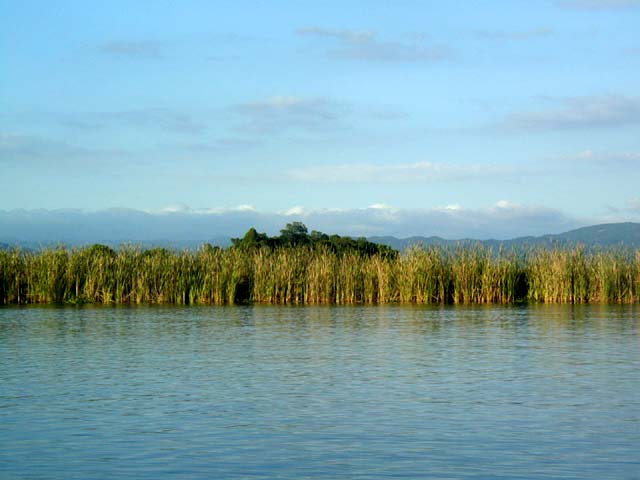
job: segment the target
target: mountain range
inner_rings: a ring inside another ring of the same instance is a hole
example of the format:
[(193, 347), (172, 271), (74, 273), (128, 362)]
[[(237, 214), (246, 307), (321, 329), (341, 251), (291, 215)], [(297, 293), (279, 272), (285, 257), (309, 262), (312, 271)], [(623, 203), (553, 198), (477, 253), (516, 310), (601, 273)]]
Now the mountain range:
[[(504, 240), (491, 239), (485, 240), (479, 240), (470, 238), (460, 239), (447, 239), (436, 236), (416, 236), (405, 238), (399, 238), (391, 236), (370, 236), (368, 240), (376, 243), (388, 245), (395, 249), (402, 251), (412, 245), (420, 244), (426, 246), (436, 245), (441, 246), (450, 246), (480, 243), (488, 247), (496, 248), (501, 245), (507, 248), (527, 246), (567, 246), (582, 244), (588, 247), (600, 247), (622, 246), (633, 248), (640, 248), (640, 223), (626, 222), (595, 225), (571, 230), (563, 233), (538, 236), (527, 236)], [(101, 242), (115, 247), (124, 243), (135, 243), (145, 247), (158, 246), (189, 249), (196, 248), (205, 242), (224, 247), (231, 245), (230, 236), (217, 236), (202, 240), (186, 238), (162, 239), (151, 241), (147, 240), (143, 241), (135, 238), (118, 240), (112, 238), (106, 239)], [(47, 242), (26, 241), (0, 237), (0, 249), (16, 246), (29, 249), (36, 249)], [(95, 242), (87, 241), (68, 241), (64, 242), (69, 245), (81, 245)]]
[(464, 239), (452, 240), (434, 236), (427, 237), (415, 236), (407, 238), (398, 238), (391, 236), (384, 236), (370, 237), (369, 240), (373, 242), (388, 245), (398, 250), (402, 251), (412, 245), (420, 244), (426, 246), (436, 245), (441, 246), (448, 246), (464, 244), (475, 244), (479, 243), (489, 247), (497, 247), (501, 245), (505, 247), (540, 246), (548, 245), (567, 246), (582, 244), (590, 248), (599, 246), (603, 247), (622, 246), (633, 248), (640, 248), (640, 223), (626, 222), (622, 223), (603, 224), (584, 227), (557, 234), (551, 234), (539, 236), (527, 236), (504, 240), (490, 239), (486, 240)]

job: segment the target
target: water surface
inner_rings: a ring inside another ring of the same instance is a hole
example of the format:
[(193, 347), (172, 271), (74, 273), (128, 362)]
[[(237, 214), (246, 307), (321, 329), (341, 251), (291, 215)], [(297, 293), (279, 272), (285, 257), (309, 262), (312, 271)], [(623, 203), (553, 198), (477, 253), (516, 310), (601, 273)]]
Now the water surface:
[(640, 310), (634, 306), (550, 306), (443, 308), (381, 307), (180, 307), (0, 308), (0, 479), (203, 478), (436, 478), (587, 479), (640, 478)]

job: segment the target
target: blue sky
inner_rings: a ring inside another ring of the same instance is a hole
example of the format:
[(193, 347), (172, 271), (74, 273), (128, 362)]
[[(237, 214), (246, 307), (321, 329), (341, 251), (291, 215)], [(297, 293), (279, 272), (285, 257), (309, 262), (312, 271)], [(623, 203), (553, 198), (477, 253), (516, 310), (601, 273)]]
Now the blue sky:
[(227, 218), (252, 212), (251, 220), (269, 226), (272, 219), (297, 219), (343, 230), (336, 233), (506, 236), (552, 232), (590, 223), (640, 220), (640, 0), (438, 1), (197, 1), (101, 2), (0, 1), (0, 56), (2, 64), (0, 79), (0, 211), (77, 209), (92, 212), (124, 207), (157, 215), (211, 215), (224, 233)]

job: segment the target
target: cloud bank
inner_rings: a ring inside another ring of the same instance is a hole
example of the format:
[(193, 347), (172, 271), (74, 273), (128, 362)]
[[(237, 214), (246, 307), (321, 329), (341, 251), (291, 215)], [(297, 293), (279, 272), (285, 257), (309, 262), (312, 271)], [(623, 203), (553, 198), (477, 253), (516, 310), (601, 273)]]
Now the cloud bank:
[(521, 236), (564, 232), (585, 223), (554, 209), (542, 206), (528, 206), (501, 200), (493, 206), (481, 208), (468, 208), (457, 205), (420, 209), (401, 209), (382, 204), (376, 204), (360, 209), (308, 209), (296, 207), (280, 212), (260, 212), (250, 205), (228, 208), (194, 210), (184, 205), (174, 205), (152, 212), (127, 209), (115, 209), (93, 212), (78, 210), (22, 210), (0, 211), (0, 242), (9, 243), (27, 242), (33, 244), (48, 244), (60, 242), (72, 245), (99, 242), (115, 244), (130, 242), (159, 242), (179, 245), (187, 243), (197, 244), (225, 237), (242, 236), (251, 226), (273, 235), (291, 221), (302, 221), (312, 230), (355, 236), (392, 235), (400, 237), (437, 235), (446, 238), (506, 239)]

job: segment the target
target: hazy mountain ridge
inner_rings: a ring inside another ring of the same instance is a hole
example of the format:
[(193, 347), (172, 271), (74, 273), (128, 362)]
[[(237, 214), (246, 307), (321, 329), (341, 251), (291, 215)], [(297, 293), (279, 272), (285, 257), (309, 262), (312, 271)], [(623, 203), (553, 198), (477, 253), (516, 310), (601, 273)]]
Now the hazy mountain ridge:
[(399, 250), (404, 250), (412, 245), (420, 244), (426, 246), (434, 245), (445, 246), (453, 246), (463, 244), (482, 244), (489, 247), (497, 247), (501, 245), (508, 248), (513, 247), (553, 245), (562, 246), (582, 244), (588, 247), (603, 247), (622, 246), (634, 248), (640, 248), (640, 223), (625, 222), (621, 223), (602, 224), (584, 227), (557, 234), (551, 234), (540, 236), (526, 236), (505, 240), (489, 239), (485, 240), (469, 239), (446, 239), (436, 236), (425, 237), (417, 236), (406, 238), (398, 238), (390, 236), (369, 237), (370, 241), (387, 245)]
[(444, 212), (436, 209), (396, 209), (378, 206), (355, 209), (332, 210), (328, 209), (307, 210), (300, 208), (276, 212), (261, 211), (247, 206), (242, 207), (199, 210), (186, 209), (176, 210), (145, 211), (123, 208), (94, 211), (75, 209), (0, 210), (0, 242), (17, 245), (48, 245), (60, 243), (71, 246), (99, 243), (114, 245), (125, 243), (147, 244), (168, 243), (175, 246), (196, 245), (221, 237), (241, 237), (251, 228), (275, 236), (288, 222), (301, 221), (311, 230), (354, 237), (391, 234), (397, 237), (407, 237), (433, 231), (443, 238), (491, 238), (506, 239), (524, 235), (540, 235), (563, 232), (584, 225), (584, 223), (555, 211), (503, 206), (491, 209), (457, 209)]
[[(468, 238), (460, 239), (447, 239), (437, 236), (424, 237), (418, 236), (399, 238), (392, 236), (376, 236), (368, 237), (369, 241), (387, 245), (402, 251), (412, 245), (419, 244), (426, 246), (435, 245), (446, 246), (481, 244), (495, 249), (501, 245), (508, 248), (527, 246), (556, 245), (560, 246), (567, 245), (583, 244), (589, 247), (607, 247), (620, 245), (632, 248), (640, 248), (640, 223), (626, 222), (620, 223), (602, 224), (575, 229), (563, 233), (538, 236), (526, 236), (505, 240), (490, 239), (482, 240)], [(17, 246), (28, 249), (37, 249), (43, 246), (65, 244), (69, 246), (85, 245), (93, 243), (102, 243), (115, 247), (124, 244), (133, 244), (145, 247), (164, 247), (180, 249), (194, 249), (205, 243), (226, 247), (231, 245), (231, 236), (218, 235), (207, 237), (190, 229), (190, 235), (181, 234), (172, 239), (143, 240), (139, 237), (128, 238), (123, 236), (106, 236), (101, 240), (82, 241), (72, 236), (62, 239), (46, 242), (42, 236), (36, 240), (26, 240), (13, 237), (3, 237), (0, 231), (0, 250)], [(94, 232), (99, 236), (103, 232)], [(176, 225), (178, 230), (181, 225)]]

